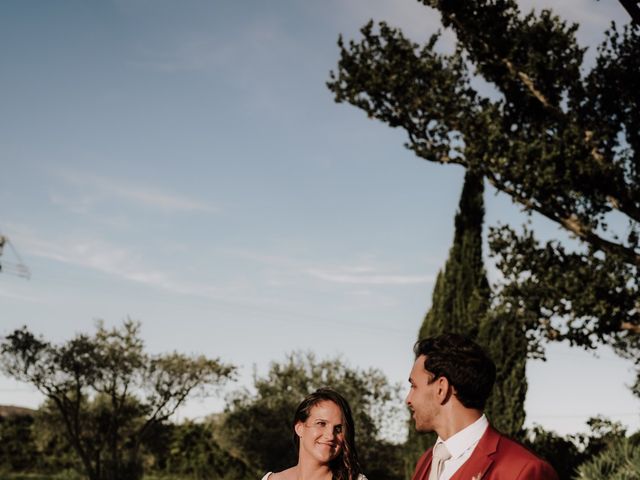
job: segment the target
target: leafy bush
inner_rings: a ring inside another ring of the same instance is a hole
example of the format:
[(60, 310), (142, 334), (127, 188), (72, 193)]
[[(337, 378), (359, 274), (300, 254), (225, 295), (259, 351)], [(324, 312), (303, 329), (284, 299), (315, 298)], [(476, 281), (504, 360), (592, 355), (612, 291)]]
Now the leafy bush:
[(640, 442), (631, 438), (625, 437), (618, 438), (612, 442), (603, 450), (598, 454), (580, 466), (577, 473), (576, 480), (599, 480), (603, 479), (612, 480), (636, 480), (640, 479)]
[[(545, 430), (540, 426), (536, 426), (526, 432), (522, 440), (525, 445), (550, 463), (556, 470), (560, 480), (571, 480), (584, 477), (576, 477), (579, 467), (589, 464), (607, 450), (620, 442), (629, 441), (625, 435), (626, 431), (620, 422), (615, 422), (603, 417), (592, 417), (587, 422), (590, 432), (570, 435), (562, 437), (554, 432)], [(596, 475), (583, 478), (608, 480), (613, 477)], [(629, 477), (620, 477), (620, 479), (640, 479), (639, 475)], [(631, 441), (636, 444), (640, 443), (637, 439)], [(640, 441), (640, 436), (636, 435), (633, 439), (637, 437)]]

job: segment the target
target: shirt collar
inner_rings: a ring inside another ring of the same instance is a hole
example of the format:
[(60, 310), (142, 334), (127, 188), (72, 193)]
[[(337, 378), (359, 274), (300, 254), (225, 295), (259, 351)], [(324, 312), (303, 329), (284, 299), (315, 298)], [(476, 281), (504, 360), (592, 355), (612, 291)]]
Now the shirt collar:
[(439, 436), (436, 443), (444, 443), (452, 458), (456, 458), (460, 456), (466, 451), (476, 445), (485, 432), (489, 425), (488, 421), (484, 413), (479, 419), (474, 422), (444, 441)]

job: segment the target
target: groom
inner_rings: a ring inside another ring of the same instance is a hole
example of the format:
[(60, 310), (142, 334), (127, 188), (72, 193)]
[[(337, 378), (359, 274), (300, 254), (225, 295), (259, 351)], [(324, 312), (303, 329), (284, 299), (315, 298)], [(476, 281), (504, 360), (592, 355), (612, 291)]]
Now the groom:
[(438, 438), (434, 447), (426, 451), (418, 461), (412, 480), (557, 480), (558, 476), (551, 466), (521, 445), (494, 430), (483, 413), (484, 406), (493, 386), (496, 372), (494, 363), (477, 344), (465, 337), (453, 333), (419, 340), (414, 347), (415, 361), (409, 380), (411, 386), (406, 401), (411, 411), (418, 432), (437, 432)]

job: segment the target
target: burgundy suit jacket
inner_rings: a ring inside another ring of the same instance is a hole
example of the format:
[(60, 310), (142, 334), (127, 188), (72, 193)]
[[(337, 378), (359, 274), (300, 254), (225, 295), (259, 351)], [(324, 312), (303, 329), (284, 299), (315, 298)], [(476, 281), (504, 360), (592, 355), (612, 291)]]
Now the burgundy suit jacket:
[[(458, 470), (451, 478), (451, 480), (558, 480), (558, 476), (552, 467), (547, 463), (518, 443), (504, 436), (489, 426), (476, 446), (471, 456)], [(429, 449), (422, 455), (417, 464), (412, 480), (427, 480), (432, 461), (432, 449)]]

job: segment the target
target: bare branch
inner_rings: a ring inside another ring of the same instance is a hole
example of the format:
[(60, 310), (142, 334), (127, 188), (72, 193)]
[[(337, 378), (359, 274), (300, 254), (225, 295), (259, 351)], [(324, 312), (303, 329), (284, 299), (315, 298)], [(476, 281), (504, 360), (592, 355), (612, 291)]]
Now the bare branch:
[(632, 322), (623, 321), (620, 326), (621, 330), (627, 331), (633, 334), (640, 335), (640, 325), (631, 323)]

